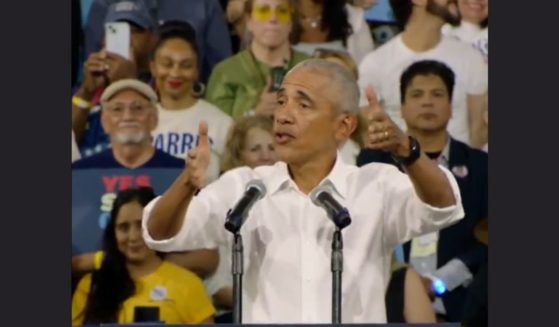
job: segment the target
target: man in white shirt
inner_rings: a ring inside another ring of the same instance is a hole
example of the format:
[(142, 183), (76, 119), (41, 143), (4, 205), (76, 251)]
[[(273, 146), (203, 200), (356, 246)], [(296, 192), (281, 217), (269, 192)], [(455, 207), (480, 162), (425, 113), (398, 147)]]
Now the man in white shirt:
[(368, 89), (369, 109), (369, 142), (373, 148), (389, 151), (401, 162), (407, 175), (388, 165), (372, 164), (360, 168), (344, 163), (337, 151), (337, 145), (348, 139), (355, 128), (354, 116), (358, 109), (359, 90), (351, 74), (340, 65), (319, 59), (311, 59), (298, 64), (286, 76), (277, 97), (278, 105), (274, 120), (275, 150), (281, 161), (272, 166), (263, 166), (253, 169), (242, 167), (230, 171), (194, 195), (204, 182), (209, 153), (206, 124), (200, 124), (200, 145), (189, 154), (189, 165), (165, 193), (145, 207), (143, 223), (144, 237), (149, 247), (165, 252), (182, 249), (211, 248), (230, 243), (232, 237), (222, 228), (227, 212), (241, 197), (248, 180), (260, 179), (267, 188), (266, 195), (254, 205), (241, 231), (244, 241), (243, 323), (327, 323), (331, 321), (331, 279), (330, 264), (331, 242), (334, 226), (323, 209), (313, 204), (308, 194), (320, 186), (328, 187), (333, 197), (349, 210), (353, 222), (343, 230), (344, 252), (342, 294), (342, 323), (382, 323), (386, 321), (384, 296), (389, 277), (390, 258), (394, 246), (419, 235), (441, 229), (461, 219), (463, 212), (459, 190), (451, 173), (430, 160), (420, 150), (417, 142), (404, 134), (378, 105), (372, 89)]
[[(486, 103), (484, 97), (488, 88), (488, 75), (487, 66), (481, 54), (472, 47), (454, 38), (442, 35), (441, 28), (446, 23), (459, 24), (456, 2), (452, 0), (391, 0), (391, 4), (395, 16), (400, 24), (404, 28), (403, 32), (366, 56), (359, 66), (359, 84), (362, 90), (371, 83), (374, 87), (387, 112), (400, 128), (405, 129), (405, 123), (402, 118), (400, 108), (401, 97), (399, 89), (399, 78), (406, 67), (416, 61), (429, 59), (443, 62), (451, 68), (456, 76), (456, 83), (452, 105), (453, 111), (448, 128), (453, 137), (475, 148), (480, 148), (486, 143), (487, 134), (484, 130), (483, 114)], [(362, 95), (360, 105), (367, 106), (366, 98)]]

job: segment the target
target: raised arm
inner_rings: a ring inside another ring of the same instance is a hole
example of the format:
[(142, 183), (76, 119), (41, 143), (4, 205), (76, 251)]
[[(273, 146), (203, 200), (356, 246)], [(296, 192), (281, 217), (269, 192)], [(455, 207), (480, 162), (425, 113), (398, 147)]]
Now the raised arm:
[(150, 236), (155, 240), (169, 239), (176, 235), (179, 231), (182, 225), (189, 204), (196, 191), (203, 187), (205, 183), (207, 169), (208, 169), (210, 153), (210, 146), (208, 138), (208, 127), (206, 122), (202, 121), (199, 126), (199, 133), (200, 137), (198, 147), (188, 153), (188, 163), (184, 170), (177, 178), (165, 193), (159, 199), (150, 211), (147, 223), (147, 230)]
[[(445, 174), (434, 161), (429, 159), (424, 153), (420, 153), (419, 157), (412, 164), (402, 166), (410, 179), (419, 198), (425, 203), (438, 208), (448, 207), (457, 203), (450, 182)], [(369, 113), (368, 142), (365, 147), (389, 152), (396, 158), (407, 158), (412, 154), (409, 137), (399, 129), (399, 127), (391, 120), (378, 103), (372, 87), (368, 87), (366, 93), (369, 104)]]

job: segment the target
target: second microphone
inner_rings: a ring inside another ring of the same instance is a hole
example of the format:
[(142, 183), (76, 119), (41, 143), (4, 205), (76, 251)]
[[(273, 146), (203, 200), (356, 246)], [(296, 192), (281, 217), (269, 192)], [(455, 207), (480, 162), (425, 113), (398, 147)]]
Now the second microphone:
[(262, 181), (257, 179), (255, 179), (248, 182), (244, 193), (242, 197), (230, 211), (228, 212), (225, 224), (225, 228), (232, 233), (236, 233), (238, 232), (248, 216), (249, 211), (256, 202), (265, 196), (266, 192), (266, 188)]

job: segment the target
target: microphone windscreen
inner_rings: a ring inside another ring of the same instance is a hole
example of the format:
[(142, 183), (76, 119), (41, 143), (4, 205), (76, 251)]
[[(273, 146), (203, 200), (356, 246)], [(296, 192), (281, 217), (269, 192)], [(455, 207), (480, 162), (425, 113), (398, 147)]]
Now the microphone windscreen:
[(247, 183), (246, 188), (247, 192), (250, 188), (256, 188), (259, 192), (259, 199), (263, 198), (265, 196), (266, 192), (266, 188), (263, 182), (259, 179), (253, 179)]

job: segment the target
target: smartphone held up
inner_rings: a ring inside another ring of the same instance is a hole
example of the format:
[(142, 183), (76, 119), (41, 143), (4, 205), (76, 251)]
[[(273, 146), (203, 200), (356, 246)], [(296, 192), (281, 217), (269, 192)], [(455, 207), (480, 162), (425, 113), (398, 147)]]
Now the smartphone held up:
[(111, 23), (105, 23), (105, 47), (107, 52), (119, 55), (124, 58), (130, 61), (130, 37), (131, 33), (129, 24), (125, 22), (115, 22)]

